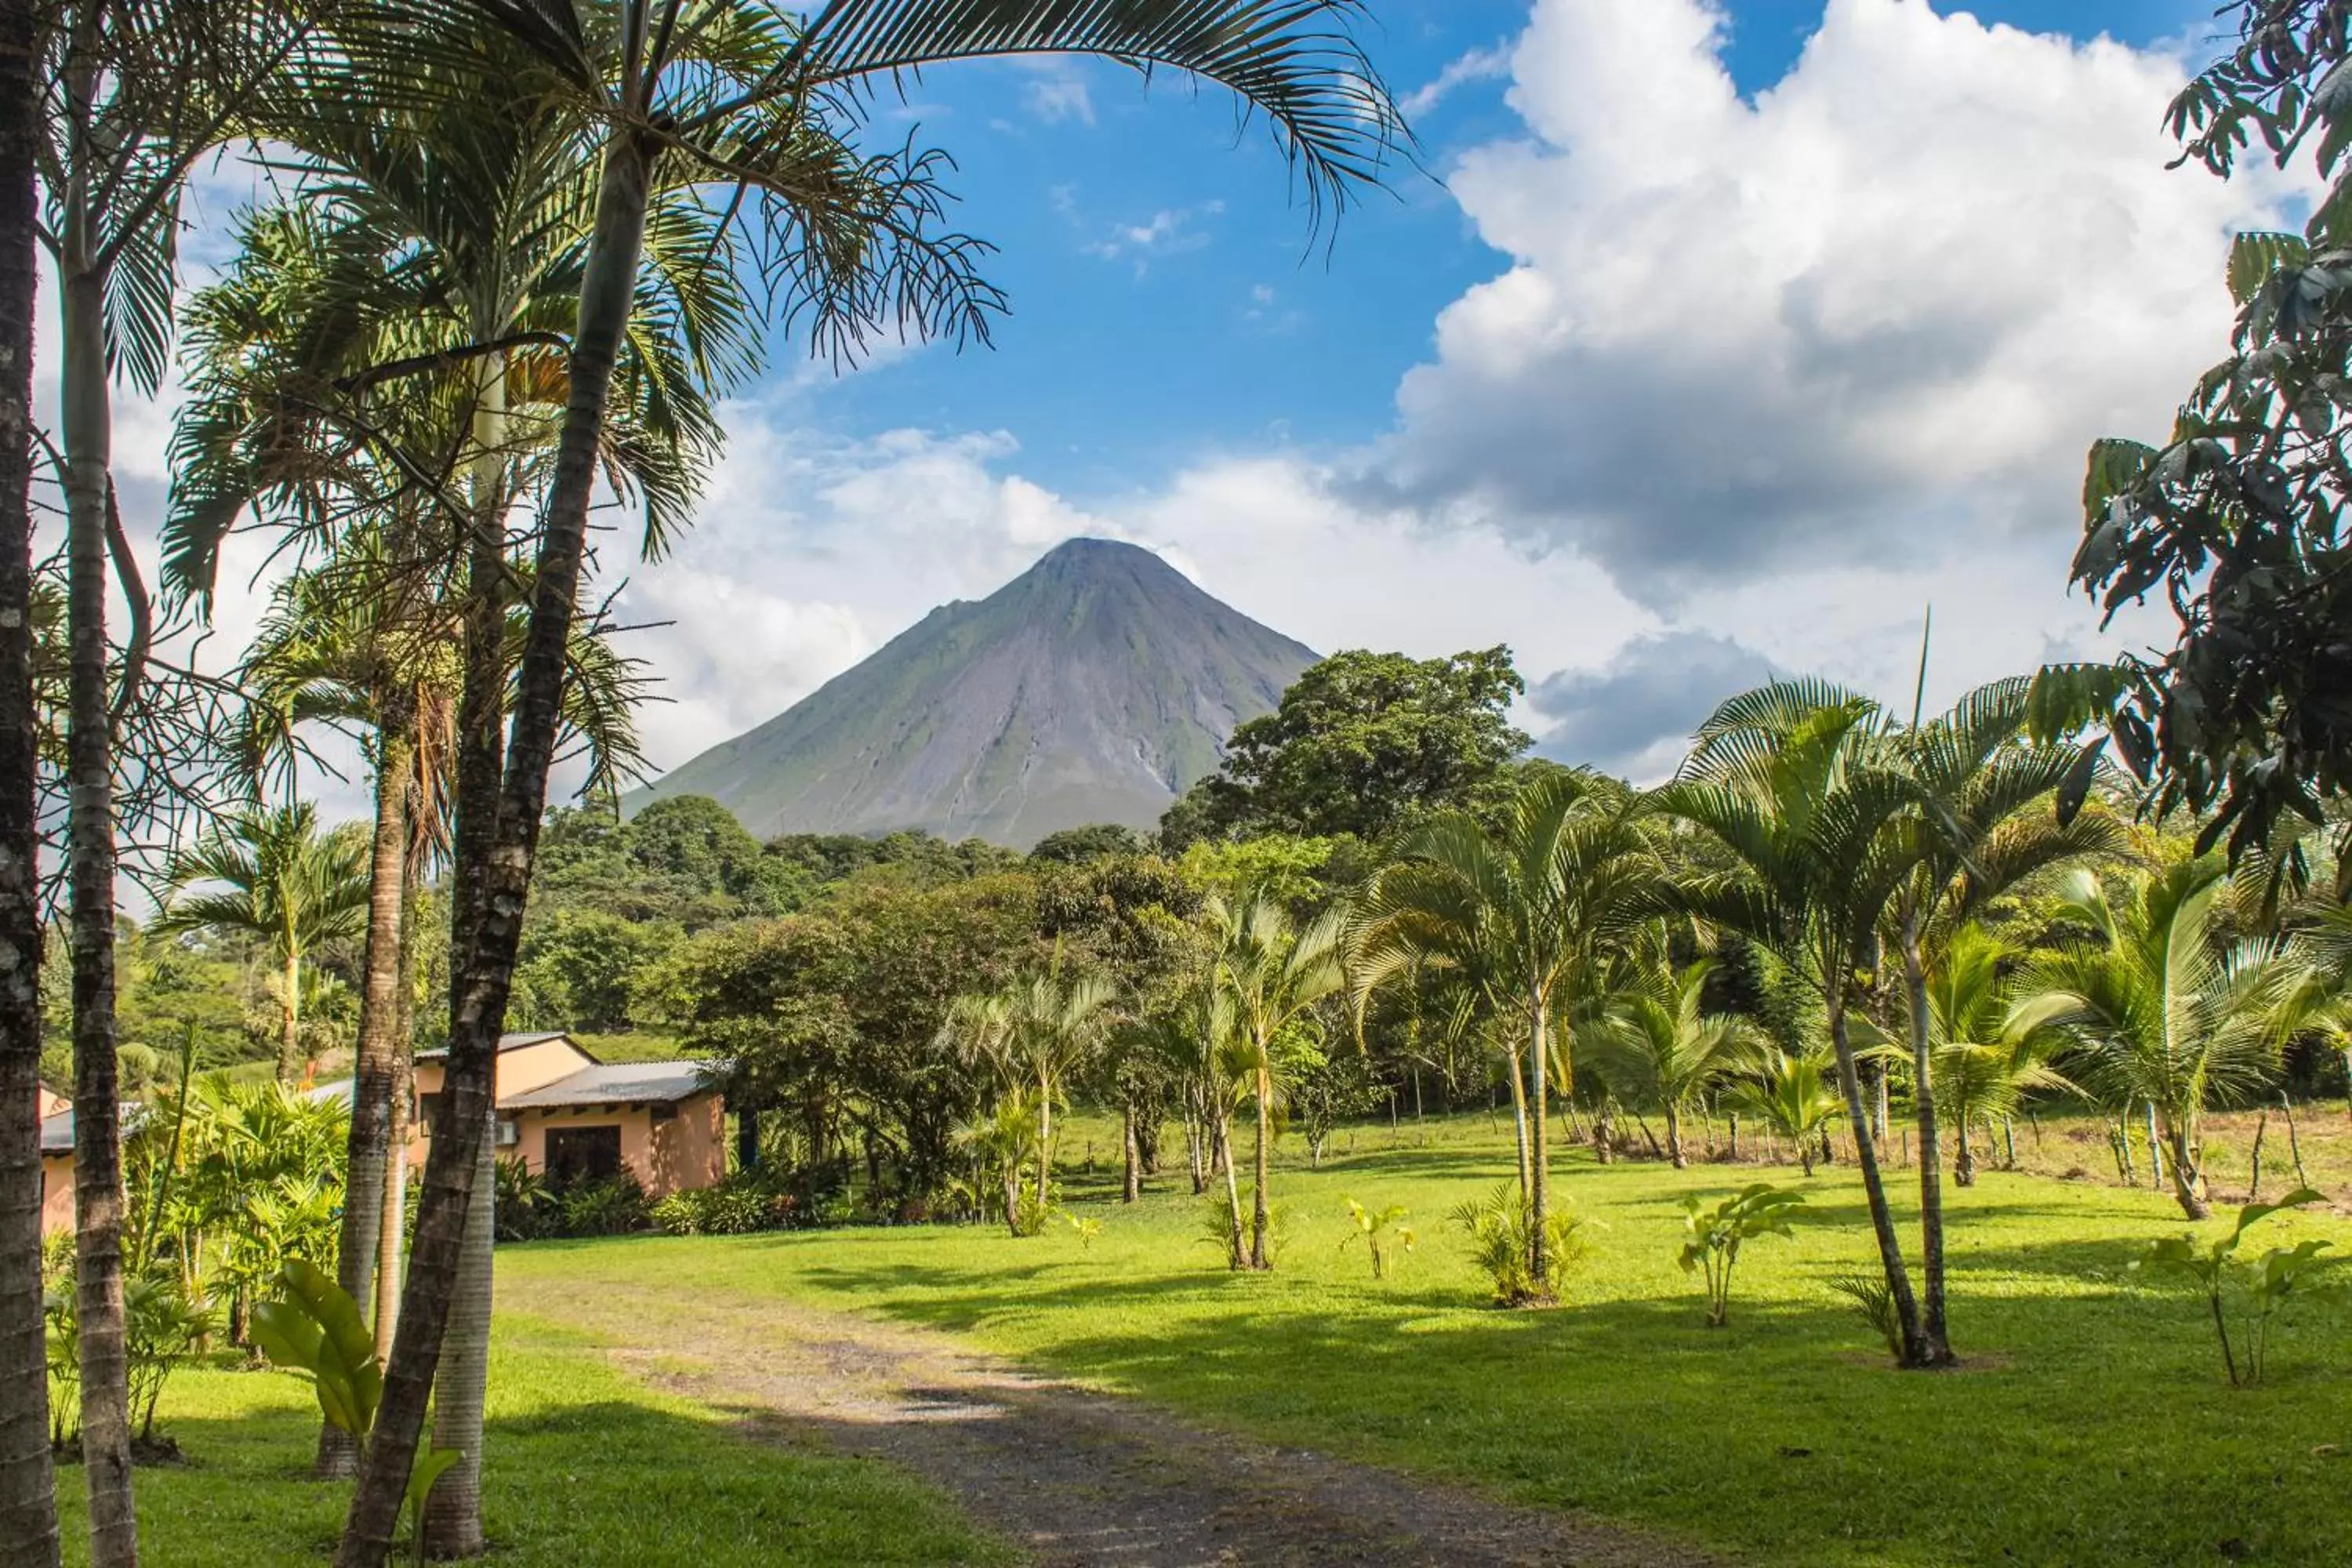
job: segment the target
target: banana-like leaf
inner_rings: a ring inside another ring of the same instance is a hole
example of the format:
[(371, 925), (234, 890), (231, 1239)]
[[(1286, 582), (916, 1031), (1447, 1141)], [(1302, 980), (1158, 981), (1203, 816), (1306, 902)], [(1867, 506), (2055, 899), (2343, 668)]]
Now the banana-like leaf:
[(317, 1321), (299, 1308), (285, 1302), (271, 1301), (257, 1304), (252, 1310), (248, 1331), (257, 1346), (271, 1363), (284, 1370), (315, 1373), (320, 1346), (325, 1335)]
[(369, 1433), (383, 1390), (383, 1373), (371, 1332), (353, 1298), (320, 1267), (304, 1259), (292, 1259), (282, 1267), (278, 1279), (285, 1300), (256, 1308), (257, 1325), (266, 1317), (276, 1343), (263, 1342), (272, 1360), (312, 1373), (322, 1412), (330, 1423), (359, 1438)]
[(428, 1447), (418, 1455), (404, 1495), (404, 1503), (414, 1515), (421, 1518), (421, 1512), (433, 1489), (444, 1474), (463, 1458), (461, 1450)]

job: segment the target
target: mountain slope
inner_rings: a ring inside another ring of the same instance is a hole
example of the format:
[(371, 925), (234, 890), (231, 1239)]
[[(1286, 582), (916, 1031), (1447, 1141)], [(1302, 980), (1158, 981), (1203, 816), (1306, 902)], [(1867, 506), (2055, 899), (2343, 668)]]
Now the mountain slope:
[(689, 761), (625, 803), (633, 810), (659, 796), (704, 794), (721, 801), (759, 837), (787, 832), (877, 833), (914, 827), (1023, 847), (1058, 829), (1102, 821), (1148, 828), (1183, 788), (1214, 770), (1234, 726), (1271, 710), (1316, 654), (1209, 596), (1151, 552), (1123, 543), (1078, 538), (1056, 546), (1026, 573), (982, 601), (948, 604), (778, 717)]

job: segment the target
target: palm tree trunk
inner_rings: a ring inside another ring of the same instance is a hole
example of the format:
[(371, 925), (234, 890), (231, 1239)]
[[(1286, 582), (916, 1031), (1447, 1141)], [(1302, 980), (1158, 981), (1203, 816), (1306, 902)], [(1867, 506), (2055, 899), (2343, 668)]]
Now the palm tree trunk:
[(1682, 1137), (1679, 1108), (1675, 1102), (1668, 1100), (1664, 1111), (1667, 1132), (1666, 1144), (1671, 1163), (1674, 1169), (1686, 1169), (1688, 1163)]
[[(376, 810), (370, 873), (369, 910), (352, 1084), (352, 1116), (347, 1142), (345, 1196), (338, 1245), (338, 1283), (360, 1304), (371, 1301), (380, 1247), (391, 1134), (402, 947), (401, 920), (406, 889), (406, 779), (414, 747), (402, 724), (388, 716), (378, 732), (375, 786)], [(356, 1474), (359, 1446), (342, 1428), (322, 1422), (316, 1470), (326, 1478)]]
[(1524, 1121), (1530, 1142), (1529, 1232), (1530, 1276), (1538, 1298), (1549, 1295), (1549, 1273), (1548, 1167), (1548, 1019), (1542, 996), (1530, 994), (1529, 1047), (1532, 1103), (1527, 1107)]
[[(61, 238), (61, 419), (67, 464), (69, 678), (68, 762), (69, 779), (68, 873), (70, 884), (78, 1256), (78, 1314), (85, 1479), (89, 1496), (92, 1568), (131, 1568), (139, 1560), (131, 1482), (121, 1244), (123, 1196), (120, 1156), (114, 973), (115, 865), (109, 657), (106, 629), (107, 514), (110, 487), (110, 415), (105, 323), (106, 277), (94, 267), (89, 191), (77, 156), (65, 202)], [(93, 68), (70, 71), (69, 94), (87, 101)]]
[(379, 1256), (375, 1275), (375, 1338), (378, 1355), (388, 1362), (398, 1320), (403, 1287), (408, 1168), (407, 1156), (414, 1103), (415, 866), (411, 861), (404, 884), (399, 947), (399, 963), (386, 1156), (380, 1200)]
[[(1906, 905), (1902, 927), (1901, 943), (1912, 1050), (1916, 1111), (1920, 1150), (1918, 1169), (1921, 1209), (1922, 1256), (1921, 1348), (1928, 1364), (1948, 1364), (1956, 1359), (1949, 1344), (1946, 1321), (1945, 1243), (1939, 1125), (1929, 1037), (1928, 1005), (1917, 909)], [(1967, 1146), (1965, 1109), (1961, 1119), (1962, 1144), (1958, 1179), (1963, 1187), (1974, 1182), (1974, 1163)]]
[(280, 1029), (276, 1077), (281, 1085), (290, 1089), (297, 1087), (301, 1080), (304, 1063), (299, 1038), (299, 958), (298, 953), (289, 952), (281, 960), (280, 984), (283, 989), (280, 1009)]
[(62, 1560), (47, 1415), (40, 1261), (42, 1191), (37, 1093), (42, 1030), (37, 973), (41, 947), (36, 775), (37, 741), (32, 677), (31, 397), (37, 268), (36, 160), (42, 135), (35, 68), (36, 6), (32, 0), (0, 0), (0, 1562), (33, 1568), (56, 1568)]
[(1845, 1100), (1883, 1269), (1896, 1310), (1904, 1348), (1903, 1363), (1906, 1367), (1928, 1365), (1921, 1338), (1918, 1308), (1901, 1250), (1869, 1129), (1869, 1113), (1856, 1068), (1843, 1006), (1833, 984), (1829, 1004), (1830, 1026), (1841, 1089)]
[[(2163, 1127), (2163, 1142), (2171, 1145), (2172, 1155), (2170, 1176), (2176, 1199), (2189, 1219), (2199, 1221), (2210, 1217), (2210, 1207), (2202, 1193), (2199, 1169), (2191, 1154), (2193, 1135), (2189, 1125), (2168, 1117)], [(2151, 1150), (2158, 1148), (2153, 1107), (2151, 1102)]]
[(1270, 1220), (1269, 1181), (1270, 1147), (1272, 1140), (1272, 1072), (1263, 1060), (1264, 1042), (1261, 1043), (1261, 1064), (1257, 1070), (1255, 1118), (1256, 1136), (1254, 1162), (1255, 1186), (1249, 1263), (1252, 1269), (1264, 1271), (1273, 1267), (1267, 1251), (1267, 1234)]
[(1137, 1137), (1135, 1108), (1131, 1100), (1123, 1106), (1122, 1115), (1124, 1155), (1123, 1202), (1133, 1205), (1140, 1199), (1140, 1161)]
[(1222, 1166), (1228, 1201), (1229, 1268), (1241, 1270), (1245, 1265), (1244, 1229), (1234, 1164), (1232, 1155), (1229, 1115), (1220, 1112), (1216, 1119), (1214, 1157)]
[(437, 1363), (461, 1254), (461, 1237), (489, 1105), (496, 1047), (510, 991), (537, 837), (560, 721), (570, 641), (613, 370), (626, 330), (645, 231), (651, 170), (659, 148), (650, 137), (624, 128), (607, 144), (592, 234), (584, 260), (570, 369), (567, 407), (544, 506), (529, 625), (517, 677), (509, 748), (484, 856), (470, 865), (459, 862), (453, 911), (464, 923), (454, 945), (463, 961), (453, 968), (453, 1008), (445, 1092), (456, 1135), (434, 1141), (412, 1258), (404, 1307), (382, 1405), (336, 1557), (336, 1568), (382, 1568), (390, 1548)]
[(1039, 1131), (1037, 1161), (1037, 1200), (1039, 1215), (1042, 1222), (1050, 1196), (1050, 1181), (1052, 1159), (1052, 1096), (1048, 1077), (1040, 1071)]
[(495, 1225), (495, 1114), (492, 1110), (480, 1140), (459, 1268), (436, 1383), (434, 1445), (462, 1456), (434, 1488), (425, 1510), (424, 1541), (427, 1556), (439, 1560), (477, 1557), (486, 1550), (480, 1513), (484, 1421), (492, 1319)]
[(1531, 1205), (1533, 1196), (1533, 1177), (1531, 1152), (1528, 1134), (1525, 1086), (1519, 1057), (1516, 1050), (1507, 1053), (1507, 1068), (1512, 1091), (1517, 1173), (1521, 1201)]

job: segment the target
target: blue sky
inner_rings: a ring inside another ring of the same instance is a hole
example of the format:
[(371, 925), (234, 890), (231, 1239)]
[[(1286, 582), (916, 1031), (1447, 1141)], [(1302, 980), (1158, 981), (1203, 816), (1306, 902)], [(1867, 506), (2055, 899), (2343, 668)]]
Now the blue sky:
[[(1019, 440), (1024, 473), (1066, 494), (1098, 497), (1146, 486), (1206, 450), (1362, 441), (1388, 421), (1399, 376), (1428, 353), (1437, 310), (1505, 263), (1476, 237), (1438, 182), (1462, 148), (1518, 133), (1498, 74), (1467, 79), (1415, 117), (1427, 172), (1405, 170), (1344, 219), (1328, 247), (1311, 241), (1278, 159), (1255, 128), (1236, 140), (1226, 104), (1104, 66), (1076, 65), (1049, 71), (978, 68), (935, 73), (912, 88), (899, 114), (958, 157), (959, 224), (1003, 247), (989, 270), (1013, 300), (993, 348), (956, 354), (936, 349), (832, 388), (805, 410), (810, 418), (847, 433), (890, 427), (1001, 428)], [(1366, 44), (1401, 98), (1425, 88), (1458, 60), (1506, 46), (1528, 20), (1528, 0), (1372, 0)], [(2144, 44), (2179, 39), (2210, 19), (2210, 5), (2178, 0), (1996, 0), (1965, 7), (1988, 22)], [(1734, 0), (1727, 60), (1742, 91), (1752, 94), (1780, 80), (1822, 18), (1822, 0)]]
[[(2254, 168), (2228, 183), (2168, 166), (2163, 108), (2211, 41), (2206, 0), (1368, 0), (1367, 49), (1414, 115), (1423, 160), (1347, 216), (1328, 250), (1312, 237), (1262, 130), (1236, 135), (1228, 100), (1086, 63), (941, 70), (879, 108), (874, 135), (950, 150), (960, 226), (1001, 247), (991, 273), (1013, 301), (992, 351), (893, 350), (840, 379), (781, 345), (771, 373), (727, 410), (730, 447), (691, 532), (658, 564), (606, 553), (596, 568), (668, 700), (643, 716), (651, 761), (665, 769), (782, 710), (946, 600), (984, 595), (1074, 533), (1122, 538), (1153, 548), (1227, 603), (1324, 651), (1370, 646), (1426, 657), (1507, 642), (1531, 689), (1522, 721), (1551, 753), (1654, 778), (1716, 700), (1773, 672), (1805, 671), (1907, 696), (1927, 605), (1937, 627), (1930, 700), (2042, 662), (2165, 641), (2156, 616), (2106, 628), (2067, 584), (2084, 447), (2100, 435), (2160, 436), (2180, 394), (2222, 349), (2231, 316), (2220, 272), (2233, 231), (2290, 222), (2313, 181)], [(161, 496), (169, 402), (124, 408), (116, 450), (133, 526)], [(239, 544), (257, 581), (224, 597), (219, 657), (230, 658), (268, 589), (260, 545)]]

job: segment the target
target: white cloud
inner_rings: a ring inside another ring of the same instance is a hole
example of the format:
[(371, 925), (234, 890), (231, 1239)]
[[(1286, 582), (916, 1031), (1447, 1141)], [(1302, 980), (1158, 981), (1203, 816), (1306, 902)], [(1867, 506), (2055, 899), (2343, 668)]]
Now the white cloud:
[(1199, 250), (1210, 245), (1212, 237), (1202, 228), (1202, 220), (1222, 215), (1225, 205), (1220, 200), (1213, 200), (1195, 206), (1160, 209), (1143, 222), (1114, 225), (1108, 234), (1085, 247), (1087, 253), (1106, 259), (1133, 258), (1139, 277), (1144, 273), (1152, 259)]
[(1095, 111), (1087, 84), (1076, 71), (1064, 66), (1023, 84), (1024, 103), (1033, 118), (1049, 126), (1072, 120), (1089, 127), (1096, 123)]
[(1447, 64), (1433, 79), (1402, 97), (1399, 105), (1409, 119), (1419, 119), (1430, 113), (1459, 88), (1475, 82), (1505, 79), (1511, 74), (1512, 49), (1507, 45), (1500, 44), (1473, 50)]
[(1449, 182), (1467, 216), (1511, 265), (1441, 314), (1435, 360), (1408, 374), (1376, 479), (1393, 500), (1591, 551), (1637, 599), (1669, 607), (1703, 584), (1806, 569), (1823, 556), (1924, 566), (1943, 548), (2074, 530), (2069, 501), (2087, 440), (2110, 429), (2161, 429), (2178, 395), (2226, 336), (2230, 306), (2218, 279), (2231, 228), (2273, 219), (2284, 184), (2169, 171), (2160, 111), (2183, 74), (2174, 57), (1984, 26), (1916, 0), (1831, 0), (1820, 28), (1785, 79), (1745, 100), (1720, 61), (1721, 14), (1703, 0), (1540, 0), (1513, 54), (1510, 100), (1529, 134), (1467, 153)]

